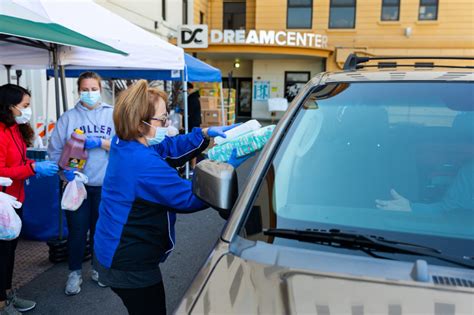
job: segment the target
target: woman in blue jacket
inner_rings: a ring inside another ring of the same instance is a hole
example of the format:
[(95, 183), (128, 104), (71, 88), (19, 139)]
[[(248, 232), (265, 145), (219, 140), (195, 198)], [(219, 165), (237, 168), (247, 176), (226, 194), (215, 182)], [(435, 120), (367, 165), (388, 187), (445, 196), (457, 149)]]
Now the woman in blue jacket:
[[(149, 87), (145, 81), (141, 80), (121, 94), (115, 106), (113, 116), (117, 136), (112, 139), (110, 157), (102, 189), (102, 196), (95, 236), (95, 258), (101, 282), (109, 286), (122, 300), (130, 314), (166, 314), (166, 309), (164, 288), (159, 265), (173, 249), (175, 244), (175, 234), (174, 227), (177, 212), (188, 213), (202, 210), (209, 207), (192, 193), (192, 183), (179, 177), (175, 167), (182, 165), (202, 152), (209, 145), (209, 137), (225, 136), (224, 132), (234, 126), (205, 128), (207, 129), (194, 128), (189, 134), (173, 137), (166, 137), (167, 129), (166, 93)], [(242, 163), (244, 159), (234, 160), (228, 162), (236, 167)]]

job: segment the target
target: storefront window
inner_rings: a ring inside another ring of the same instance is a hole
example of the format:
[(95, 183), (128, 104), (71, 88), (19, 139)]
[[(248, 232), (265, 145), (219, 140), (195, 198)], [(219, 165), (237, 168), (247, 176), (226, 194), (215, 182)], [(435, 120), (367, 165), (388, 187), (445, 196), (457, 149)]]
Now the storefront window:
[(230, 2), (224, 2), (223, 25), (224, 29), (238, 30), (239, 29), (245, 29), (246, 19), (246, 1), (240, 1), (238, 2), (234, 1)]
[(331, 0), (330, 5), (330, 13), (329, 28), (354, 28), (355, 26), (356, 4), (356, 0)]
[(312, 29), (312, 0), (288, 0), (287, 13), (287, 29)]
[(419, 20), (437, 20), (438, 8), (438, 0), (420, 0), (419, 15)]
[(400, 7), (400, 0), (382, 0), (382, 7), (381, 20), (384, 21), (398, 21), (399, 19)]
[(285, 98), (287, 98), (288, 102), (290, 102), (297, 96), (299, 92), (306, 84), (310, 79), (310, 72), (285, 72)]

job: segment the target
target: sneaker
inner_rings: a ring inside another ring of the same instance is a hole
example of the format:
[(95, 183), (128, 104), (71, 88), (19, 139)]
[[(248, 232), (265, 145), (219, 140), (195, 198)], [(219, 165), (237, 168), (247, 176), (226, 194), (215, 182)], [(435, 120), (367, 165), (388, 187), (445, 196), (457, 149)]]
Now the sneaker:
[(96, 270), (92, 269), (91, 272), (91, 279), (98, 284), (99, 287), (104, 288), (108, 287), (108, 286), (104, 284), (99, 281), (99, 274)]
[(65, 290), (65, 294), (69, 296), (78, 294), (81, 290), (82, 279), (81, 272), (79, 271), (74, 271), (69, 274)]
[(5, 307), (2, 309), (0, 309), (0, 315), (21, 315), (21, 313), (14, 307), (13, 303), (9, 303), (7, 299)]
[(35, 308), (36, 306), (36, 302), (20, 298), (16, 295), (16, 290), (12, 290), (8, 295), (7, 293), (7, 300), (9, 304), (12, 304), (15, 309), (20, 312), (26, 312), (31, 310)]

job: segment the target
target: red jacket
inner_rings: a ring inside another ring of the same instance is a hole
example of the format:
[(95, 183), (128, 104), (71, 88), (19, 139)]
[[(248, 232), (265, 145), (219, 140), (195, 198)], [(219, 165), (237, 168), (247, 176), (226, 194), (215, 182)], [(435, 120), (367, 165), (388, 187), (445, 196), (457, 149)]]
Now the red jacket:
[(1, 191), (6, 193), (15, 197), (21, 202), (25, 200), (24, 183), (27, 178), (35, 174), (32, 165), (34, 161), (26, 158), (26, 145), (22, 137), (17, 124), (14, 125), (8, 128), (4, 123), (0, 122), (0, 177), (7, 177), (13, 180), (12, 186), (6, 187), (0, 187)]

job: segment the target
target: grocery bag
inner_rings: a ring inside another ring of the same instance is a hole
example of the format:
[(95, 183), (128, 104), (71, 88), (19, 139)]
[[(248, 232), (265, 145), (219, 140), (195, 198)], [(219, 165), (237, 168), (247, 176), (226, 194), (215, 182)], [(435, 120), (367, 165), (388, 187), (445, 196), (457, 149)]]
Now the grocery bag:
[(88, 182), (88, 177), (81, 173), (76, 171), (75, 174), (76, 174), (75, 179), (67, 184), (62, 197), (61, 204), (62, 209), (67, 210), (74, 211), (78, 209), (82, 205), (83, 201), (87, 198), (87, 192), (84, 185)]
[(22, 224), (21, 220), (15, 210), (21, 208), (22, 204), (18, 202), (16, 198), (7, 194), (0, 192), (0, 240), (11, 240), (16, 239), (19, 235), (21, 230)]

